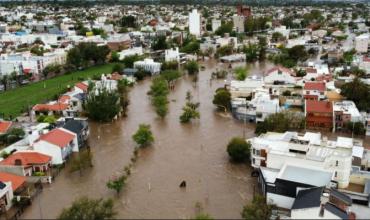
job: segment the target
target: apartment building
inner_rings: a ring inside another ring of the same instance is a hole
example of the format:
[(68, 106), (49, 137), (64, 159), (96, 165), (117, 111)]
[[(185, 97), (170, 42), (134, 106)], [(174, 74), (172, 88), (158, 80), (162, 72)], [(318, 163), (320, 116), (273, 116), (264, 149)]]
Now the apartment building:
[(193, 9), (191, 13), (189, 13), (189, 21), (188, 19), (189, 25), (189, 33), (198, 37), (201, 35), (201, 16), (196, 9)]

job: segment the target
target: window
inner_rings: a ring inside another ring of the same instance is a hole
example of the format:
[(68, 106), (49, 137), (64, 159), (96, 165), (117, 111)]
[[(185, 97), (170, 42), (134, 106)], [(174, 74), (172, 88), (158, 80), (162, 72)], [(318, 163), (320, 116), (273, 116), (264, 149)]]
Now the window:
[(334, 176), (337, 177), (337, 171), (335, 171)]
[(339, 163), (338, 159), (336, 162), (336, 167), (338, 167)]

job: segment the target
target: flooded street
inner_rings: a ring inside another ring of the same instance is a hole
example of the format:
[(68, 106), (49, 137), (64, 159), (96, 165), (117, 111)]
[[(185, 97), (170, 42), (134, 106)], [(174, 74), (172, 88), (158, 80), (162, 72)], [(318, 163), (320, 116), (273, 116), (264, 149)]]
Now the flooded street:
[[(196, 204), (200, 205), (204, 212), (208, 213), (215, 218), (240, 218), (241, 207), (252, 199), (255, 181), (250, 175), (251, 169), (246, 165), (235, 165), (230, 163), (226, 151), (226, 146), (231, 137), (243, 135), (243, 124), (231, 118), (216, 113), (212, 102), (215, 89), (224, 86), (224, 80), (210, 82), (211, 72), (221, 67), (210, 61), (205, 63), (206, 70), (200, 72), (196, 88), (190, 77), (185, 76), (176, 83), (175, 89), (169, 96), (170, 103), (169, 112), (164, 120), (158, 119), (152, 107), (147, 94), (151, 83), (150, 79), (140, 82), (131, 89), (130, 96), (130, 103), (127, 117), (109, 124), (90, 123), (90, 143), (94, 157), (93, 160), (94, 168), (84, 171), (81, 177), (78, 172), (71, 174), (65, 168), (51, 185), (44, 187), (44, 191), (36, 199), (31, 207), (27, 209), (22, 218), (56, 218), (64, 207), (69, 206), (74, 200), (83, 195), (98, 198), (114, 198), (118, 218), (189, 218), (195, 215)], [(140, 151), (139, 158), (120, 197), (106, 187), (107, 180), (116, 173), (123, 171), (123, 167), (129, 163), (135, 145), (131, 137), (141, 123), (151, 124), (155, 139), (153, 146)], [(200, 101), (200, 120), (184, 125), (179, 122), (179, 117), (185, 102), (185, 95), (189, 89), (192, 93), (194, 101)], [(272, 66), (270, 64), (250, 67), (250, 74), (259, 74)], [(254, 124), (246, 124), (246, 136), (251, 138), (254, 134)], [(182, 180), (187, 180), (187, 189), (180, 189), (179, 185)]]

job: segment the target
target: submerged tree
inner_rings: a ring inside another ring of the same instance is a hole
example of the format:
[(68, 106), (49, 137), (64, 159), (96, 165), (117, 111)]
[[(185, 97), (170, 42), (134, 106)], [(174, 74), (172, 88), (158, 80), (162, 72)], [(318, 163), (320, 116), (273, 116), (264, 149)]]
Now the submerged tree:
[(163, 118), (165, 117), (168, 111), (168, 102), (167, 95), (169, 94), (169, 90), (167, 81), (163, 78), (162, 77), (158, 77), (154, 79), (153, 79), (151, 87), (149, 92), (147, 93), (151, 96), (152, 104), (156, 111), (157, 115)]
[(269, 220), (271, 216), (273, 208), (276, 206), (272, 205), (266, 204), (266, 198), (260, 195), (255, 195), (251, 203), (245, 206), (244, 207), (242, 213), (242, 218), (248, 220), (256, 219), (263, 220)]
[(250, 147), (251, 147), (249, 142), (246, 142), (246, 140), (242, 138), (237, 137), (233, 137), (235, 138), (232, 138), (227, 147), (227, 151), (231, 159), (236, 162), (243, 162), (249, 159), (250, 155)]
[(198, 110), (200, 103), (198, 102), (199, 103), (192, 102), (192, 96), (189, 90), (186, 95), (186, 104), (183, 108), (183, 112), (181, 116), (180, 117), (180, 122), (183, 123), (187, 123), (194, 119), (200, 118), (200, 114)]
[(102, 86), (103, 88), (98, 89), (94, 89), (87, 94), (87, 99), (85, 105), (85, 109), (90, 119), (98, 121), (107, 122), (111, 121), (119, 113), (121, 108), (120, 103), (120, 96), (117, 91), (111, 91)]
[(101, 199), (91, 199), (87, 197), (83, 197), (75, 201), (74, 201), (70, 207), (63, 209), (62, 213), (58, 217), (59, 220), (97, 220), (112, 219), (116, 214), (114, 210), (114, 205), (113, 200), (109, 199), (105, 200)]
[(154, 138), (152, 133), (151, 130), (150, 125), (144, 124), (140, 124), (138, 129), (136, 133), (132, 136), (133, 140), (141, 147), (144, 147), (149, 145), (154, 142)]
[(126, 178), (126, 176), (122, 175), (118, 177), (115, 177), (111, 179), (107, 182), (107, 186), (108, 188), (116, 191), (117, 195), (119, 195), (119, 194), (123, 188), (125, 184)]
[(230, 109), (231, 103), (231, 95), (229, 91), (224, 88), (220, 88), (216, 90), (216, 94), (214, 95), (213, 104), (217, 106), (218, 109), (226, 111)]

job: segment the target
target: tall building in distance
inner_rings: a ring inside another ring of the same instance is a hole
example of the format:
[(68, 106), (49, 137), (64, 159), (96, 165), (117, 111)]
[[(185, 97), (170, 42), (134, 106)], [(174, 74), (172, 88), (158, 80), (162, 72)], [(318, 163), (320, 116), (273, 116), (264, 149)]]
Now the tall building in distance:
[(247, 6), (242, 5), (238, 5), (237, 8), (237, 15), (241, 16), (248, 17), (252, 16), (251, 8)]
[(197, 36), (197, 37), (201, 35), (201, 17), (200, 13), (198, 13), (196, 9), (193, 9), (191, 13), (189, 13), (189, 30), (190, 34)]
[(244, 32), (244, 24), (245, 18), (246, 17), (242, 16), (235, 14), (233, 17), (233, 24), (235, 29), (237, 33), (241, 33)]

